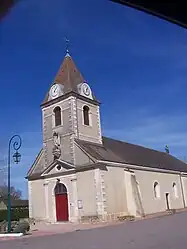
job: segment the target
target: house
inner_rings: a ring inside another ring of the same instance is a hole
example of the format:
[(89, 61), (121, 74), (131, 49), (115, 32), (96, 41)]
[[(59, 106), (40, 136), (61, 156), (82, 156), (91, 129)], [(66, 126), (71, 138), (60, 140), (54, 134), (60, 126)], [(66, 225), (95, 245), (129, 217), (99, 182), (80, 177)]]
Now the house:
[[(20, 200), (22, 199), (18, 200), (13, 200), (15, 199), (11, 200), (11, 207), (12, 209), (21, 208), (28, 208), (29, 204), (28, 205), (28, 200)], [(8, 202), (8, 200), (1, 197), (0, 200), (0, 210), (7, 210)]]
[(136, 145), (102, 136), (100, 117), (100, 104), (88, 83), (84, 79), (74, 62), (68, 51), (58, 72), (41, 105), (42, 115), (43, 146), (27, 174), (29, 199), (29, 213), (31, 218), (53, 222), (65, 221), (76, 222), (94, 217), (102, 220), (115, 219), (120, 216), (131, 215), (138, 217), (153, 213), (160, 212), (170, 209), (179, 209), (187, 206), (187, 164), (179, 160), (166, 152), (162, 152)]

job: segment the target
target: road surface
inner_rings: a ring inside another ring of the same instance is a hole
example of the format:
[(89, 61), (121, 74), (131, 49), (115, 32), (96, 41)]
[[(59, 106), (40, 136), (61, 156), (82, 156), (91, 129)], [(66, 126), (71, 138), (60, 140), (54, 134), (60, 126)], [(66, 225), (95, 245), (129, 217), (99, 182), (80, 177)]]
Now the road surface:
[(50, 249), (54, 248), (65, 249), (187, 249), (187, 211), (170, 216), (166, 216), (161, 218), (156, 218), (138, 221), (128, 222), (121, 224), (105, 227), (88, 230), (83, 230), (61, 234), (50, 235), (46, 236), (34, 237), (5, 241), (0, 241), (0, 249)]

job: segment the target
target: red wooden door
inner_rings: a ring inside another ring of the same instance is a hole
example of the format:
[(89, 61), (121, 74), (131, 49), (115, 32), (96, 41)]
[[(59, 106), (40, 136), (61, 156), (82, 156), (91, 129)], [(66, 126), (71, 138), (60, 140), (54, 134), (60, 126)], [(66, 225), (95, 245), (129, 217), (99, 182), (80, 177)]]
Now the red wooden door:
[(62, 193), (64, 194), (58, 194), (55, 196), (56, 200), (56, 215), (57, 221), (68, 221), (68, 200), (67, 193)]

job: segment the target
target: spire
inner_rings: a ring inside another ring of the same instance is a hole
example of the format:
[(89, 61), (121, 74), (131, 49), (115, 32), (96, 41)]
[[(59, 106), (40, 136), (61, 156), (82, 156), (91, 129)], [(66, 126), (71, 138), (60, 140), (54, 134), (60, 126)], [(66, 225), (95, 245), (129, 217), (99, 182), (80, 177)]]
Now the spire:
[[(66, 54), (62, 63), (52, 83), (52, 84), (56, 83), (60, 85), (62, 85), (63, 93), (66, 94), (70, 92), (74, 92), (78, 93), (78, 85), (84, 82), (86, 82), (85, 81), (82, 75), (76, 66), (72, 58), (69, 54), (69, 51), (66, 50)], [(43, 104), (47, 102), (48, 102), (49, 94), (49, 92), (48, 92), (43, 102)]]
[(64, 90), (64, 94), (69, 92), (72, 91), (77, 92), (77, 86), (85, 81), (82, 75), (76, 66), (72, 58), (69, 54), (69, 50), (68, 52), (68, 54), (66, 50), (66, 54), (62, 63), (58, 71), (54, 80), (54, 82), (59, 84), (63, 85)]
[[(52, 85), (55, 83), (61, 85), (63, 90), (63, 95), (72, 92), (79, 94), (79, 87), (82, 83), (86, 82), (83, 77), (81, 73), (76, 66), (72, 58), (69, 53), (69, 41), (66, 37), (66, 54), (62, 63), (58, 71), (54, 80), (53, 81)], [(43, 102), (43, 104), (47, 102), (48, 102), (49, 96), (49, 92), (48, 92)], [(95, 97), (92, 92), (93, 100), (97, 101)]]

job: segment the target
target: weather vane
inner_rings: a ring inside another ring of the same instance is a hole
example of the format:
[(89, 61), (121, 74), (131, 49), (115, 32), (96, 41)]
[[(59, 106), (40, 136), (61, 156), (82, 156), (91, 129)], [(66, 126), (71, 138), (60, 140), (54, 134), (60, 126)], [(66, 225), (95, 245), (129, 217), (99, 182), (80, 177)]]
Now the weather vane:
[(65, 36), (66, 48), (66, 53), (69, 53), (69, 42), (70, 42), (68, 38), (66, 37)]

